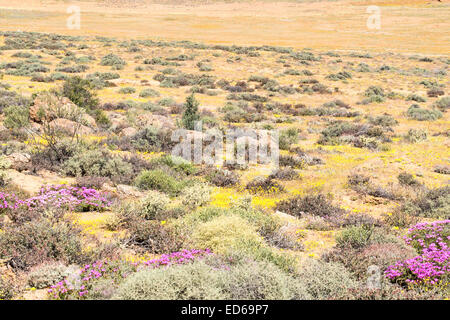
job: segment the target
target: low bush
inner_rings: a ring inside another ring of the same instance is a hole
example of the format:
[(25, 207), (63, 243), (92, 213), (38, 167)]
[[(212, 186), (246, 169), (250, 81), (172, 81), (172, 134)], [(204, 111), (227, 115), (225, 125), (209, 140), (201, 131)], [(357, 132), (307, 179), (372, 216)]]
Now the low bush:
[(10, 265), (15, 269), (26, 270), (32, 267), (46, 262), (52, 260), (57, 260), (69, 263), (80, 263), (86, 258), (83, 254), (81, 238), (81, 230), (71, 223), (60, 222), (56, 224), (44, 219), (38, 219), (16, 226), (8, 226), (0, 235), (0, 257), (3, 259), (8, 259)]
[(260, 242), (261, 239), (257, 232), (255, 227), (250, 224), (244, 219), (236, 215), (228, 215), (226, 216), (219, 216), (209, 221), (199, 225), (192, 235), (191, 238), (195, 247), (202, 248), (208, 248), (217, 253), (228, 253), (237, 241), (251, 241)]
[(136, 177), (135, 182), (136, 186), (144, 190), (157, 190), (166, 193), (171, 196), (178, 195), (181, 191), (183, 187), (182, 183), (178, 181), (174, 178), (162, 170), (158, 169), (154, 170), (144, 170)]
[(239, 264), (219, 273), (219, 277), (220, 286), (225, 295), (228, 299), (243, 300), (277, 300), (310, 299), (311, 297), (304, 286), (294, 278), (290, 276), (271, 263), (265, 262), (258, 262), (250, 260)]
[(450, 96), (446, 96), (439, 99), (432, 105), (437, 108), (443, 112), (448, 111), (446, 110), (450, 109)]
[(312, 259), (308, 259), (301, 267), (297, 279), (305, 289), (306, 288), (307, 292), (313, 299), (324, 300), (332, 299), (348, 292), (348, 290), (359, 288), (359, 283), (354, 278), (348, 270), (341, 264), (332, 262), (333, 263), (328, 263)]
[(145, 197), (141, 200), (140, 207), (141, 211), (140, 212), (140, 216), (147, 220), (153, 220), (157, 219), (162, 216), (162, 215), (167, 209), (170, 202), (170, 198), (164, 194), (158, 191), (150, 190)]
[(296, 197), (286, 200), (280, 201), (277, 205), (276, 209), (278, 210), (295, 216), (300, 217), (306, 214), (316, 216), (322, 217), (326, 217), (337, 216), (345, 213), (345, 210), (333, 205), (328, 197), (323, 194), (308, 194), (303, 197)]
[(62, 169), (63, 173), (70, 176), (80, 177), (81, 176), (93, 176), (106, 177), (117, 182), (127, 181), (129, 176), (132, 172), (132, 168), (130, 164), (126, 162), (119, 157), (113, 156), (107, 151), (99, 149), (94, 150), (89, 150), (79, 153), (77, 153), (64, 162)]
[(435, 109), (425, 109), (416, 104), (414, 104), (410, 107), (409, 107), (406, 113), (409, 119), (410, 118), (415, 120), (424, 121), (433, 121), (442, 118), (442, 114), (439, 110)]
[(397, 177), (400, 184), (406, 186), (416, 187), (421, 185), (421, 183), (417, 180), (415, 179), (413, 175), (405, 172), (401, 172)]
[(145, 220), (141, 218), (133, 217), (124, 223), (127, 228), (127, 236), (123, 240), (125, 244), (131, 245), (135, 248), (140, 248), (150, 253), (159, 254), (170, 252), (174, 252), (180, 250), (184, 244), (185, 238), (173, 228), (165, 224), (163, 224), (159, 221), (149, 220)]
[(264, 177), (260, 176), (255, 178), (248, 183), (245, 188), (250, 192), (253, 193), (270, 193), (268, 194), (276, 193), (284, 191), (284, 187), (270, 177)]
[(47, 288), (53, 285), (62, 280), (69, 275), (71, 270), (65, 265), (59, 262), (49, 262), (38, 266), (34, 267), (27, 276), (27, 281), (29, 286), (39, 289)]
[(299, 178), (299, 175), (294, 169), (290, 168), (281, 168), (283, 169), (278, 169), (272, 172), (269, 176), (269, 178), (273, 179), (286, 180), (293, 180)]
[(336, 237), (337, 246), (341, 248), (345, 248), (347, 247), (357, 249), (362, 248), (366, 246), (370, 243), (373, 230), (373, 228), (362, 225), (363, 226), (354, 226), (348, 227), (341, 231)]
[(156, 97), (160, 96), (160, 93), (153, 89), (148, 88), (143, 90), (139, 93), (139, 96), (143, 98), (150, 97)]
[(411, 215), (429, 218), (439, 218), (450, 219), (450, 189), (449, 185), (444, 187), (429, 190), (422, 193), (416, 199), (407, 201), (402, 205), (401, 210), (406, 213)]
[(235, 185), (239, 183), (239, 176), (235, 173), (231, 171), (224, 169), (220, 169), (214, 168), (208, 172), (207, 173), (205, 177), (206, 180), (212, 184), (219, 187), (224, 187), (231, 186)]
[(444, 165), (436, 165), (433, 169), (434, 172), (441, 174), (450, 174), (450, 166)]
[(209, 202), (211, 198), (211, 191), (212, 191), (211, 187), (205, 184), (201, 183), (197, 183), (191, 186), (188, 186), (182, 190), (180, 197), (183, 204), (184, 205), (192, 209), (202, 206)]
[(129, 300), (213, 300), (226, 298), (218, 284), (217, 277), (217, 271), (203, 262), (195, 262), (195, 263), (170, 267), (166, 269), (161, 269), (143, 270), (128, 277), (125, 280), (119, 287), (113, 299)]
[(298, 130), (293, 128), (289, 129), (287, 129), (282, 131), (279, 136), (279, 148), (282, 150), (289, 150), (291, 145), (296, 143), (298, 141), (299, 137)]
[(136, 92), (136, 89), (132, 87), (122, 87), (124, 88), (120, 88), (118, 92), (122, 94), (131, 94)]
[(409, 129), (407, 133), (404, 137), (405, 140), (411, 143), (415, 143), (426, 140), (428, 135), (426, 131), (422, 129)]
[(398, 261), (414, 257), (416, 254), (412, 249), (400, 244), (388, 243), (381, 244), (371, 244), (363, 248), (358, 249), (344, 248), (336, 248), (325, 254), (322, 258), (326, 261), (340, 263), (346, 267), (358, 280), (366, 282), (368, 277), (371, 275), (369, 267), (376, 266), (380, 272), (384, 272), (388, 266)]
[(61, 95), (68, 98), (75, 104), (79, 107), (83, 108), (89, 111), (94, 110), (98, 107), (99, 101), (96, 95), (92, 90), (92, 86), (91, 82), (76, 76), (74, 77), (67, 78), (63, 84), (61, 91)]

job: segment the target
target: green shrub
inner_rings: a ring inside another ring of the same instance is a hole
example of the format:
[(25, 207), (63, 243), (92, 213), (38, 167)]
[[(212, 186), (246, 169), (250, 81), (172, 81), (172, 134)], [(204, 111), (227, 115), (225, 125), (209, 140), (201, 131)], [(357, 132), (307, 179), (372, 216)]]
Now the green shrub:
[(164, 156), (152, 159), (150, 164), (157, 165), (162, 164), (167, 166), (171, 168), (177, 172), (182, 173), (186, 175), (191, 175), (196, 174), (197, 170), (194, 164), (180, 157), (168, 155), (164, 155)]
[(356, 248), (361, 248), (366, 246), (370, 243), (373, 230), (374, 229), (370, 227), (364, 226), (353, 226), (346, 228), (337, 234), (336, 238), (337, 246), (343, 248), (348, 247), (358, 249)]
[(419, 186), (421, 185), (419, 181), (415, 179), (413, 175), (405, 172), (401, 172), (397, 177), (400, 184), (406, 186)]
[(150, 190), (147, 194), (145, 198), (141, 200), (141, 215), (144, 219), (151, 220), (157, 219), (166, 211), (168, 206), (170, 202), (170, 198), (164, 194), (154, 190)]
[(298, 130), (294, 128), (290, 128), (282, 131), (279, 136), (279, 148), (282, 150), (289, 150), (290, 146), (298, 141), (299, 137), (298, 134)]
[(1, 111), (10, 106), (21, 106), (25, 108), (29, 107), (31, 103), (30, 99), (27, 98), (13, 91), (11, 91), (0, 89), (0, 111)]
[(121, 66), (126, 65), (126, 64), (125, 60), (114, 54), (111, 53), (103, 57), (102, 58), (100, 64), (100, 65), (105, 66), (117, 66), (117, 65)]
[(444, 112), (449, 109), (450, 109), (450, 96), (446, 96), (439, 99), (432, 105), (437, 108), (443, 112)]
[(149, 88), (142, 90), (139, 94), (139, 96), (144, 98), (149, 97), (156, 97), (160, 96), (160, 93), (153, 89)]
[(128, 300), (208, 300), (225, 299), (227, 298), (222, 292), (217, 279), (217, 271), (213, 268), (200, 261), (189, 264), (173, 266), (169, 268), (161, 268), (150, 270), (143, 270), (128, 277), (119, 287), (113, 299)]
[(439, 110), (435, 109), (425, 109), (416, 104), (412, 104), (408, 109), (406, 113), (407, 117), (411, 119), (422, 121), (433, 121), (442, 118), (442, 114)]
[(19, 289), (18, 290), (18, 285), (15, 280), (2, 274), (0, 277), (0, 300), (9, 300), (14, 298), (14, 296), (18, 293)]
[(416, 94), (411, 94), (407, 96), (406, 101), (411, 101), (422, 102), (426, 102), (426, 99)]
[(28, 273), (27, 278), (28, 285), (37, 289), (47, 288), (53, 285), (67, 277), (74, 268), (69, 268), (63, 264), (59, 262), (48, 262), (50, 263), (45, 263), (34, 268)]
[(276, 193), (284, 191), (284, 187), (270, 177), (267, 177), (259, 176), (257, 177), (256, 177), (247, 184), (246, 187), (247, 190), (252, 193)]
[(258, 234), (255, 227), (239, 216), (230, 214), (232, 215), (220, 216), (209, 221), (199, 225), (191, 236), (192, 241), (195, 246), (199, 248), (207, 248), (216, 253), (227, 253), (237, 241), (251, 241), (260, 242), (261, 238)]
[(198, 112), (198, 109), (199, 103), (195, 98), (193, 93), (188, 97), (187, 96), (186, 101), (184, 107), (184, 111), (182, 117), (182, 121), (183, 127), (189, 130), (193, 130), (196, 121), (200, 120), (200, 116)]
[(118, 92), (122, 94), (131, 94), (136, 92), (136, 89), (132, 87), (122, 87), (124, 88), (120, 88)]
[(220, 169), (214, 168), (206, 174), (205, 179), (212, 184), (219, 187), (224, 187), (231, 186), (235, 185), (239, 183), (239, 176), (235, 173), (231, 171), (224, 169)]
[(78, 177), (83, 176), (97, 176), (110, 178), (114, 181), (120, 182), (128, 179), (130, 174), (133, 172), (130, 164), (124, 161), (119, 157), (114, 157), (104, 150), (88, 150), (83, 152), (77, 153), (67, 160), (62, 167), (62, 170), (66, 175)]
[(205, 204), (209, 202), (211, 198), (210, 193), (211, 195), (211, 189), (208, 185), (201, 183), (197, 183), (187, 187), (182, 190), (181, 195), (181, 200), (184, 205), (190, 208), (196, 208)]
[(29, 111), (28, 107), (22, 106), (15, 105), (7, 107), (6, 108), (2, 110), (5, 116), (3, 123), (6, 128), (11, 129), (18, 129), (26, 127), (29, 125)]
[(306, 288), (301, 285), (296, 279), (289, 275), (273, 264), (265, 261), (261, 262), (248, 260), (231, 267), (228, 271), (219, 272), (219, 282), (225, 295), (228, 299), (239, 300), (275, 300), (310, 299), (311, 297), (307, 292)]
[(391, 213), (384, 215), (384, 222), (390, 226), (395, 227), (401, 228), (405, 228), (417, 223), (418, 221), (417, 217), (413, 216), (406, 212), (401, 210), (396, 209)]
[(405, 140), (411, 143), (416, 143), (427, 139), (427, 133), (425, 130), (421, 129), (409, 129), (407, 134), (404, 136)]
[(294, 169), (290, 168), (286, 168), (282, 169), (278, 169), (272, 172), (269, 176), (269, 177), (273, 179), (286, 180), (293, 180), (299, 178), (299, 175)]
[(309, 259), (301, 266), (297, 279), (312, 297), (312, 299), (324, 300), (337, 298), (335, 297), (345, 294), (348, 290), (358, 288), (359, 284), (353, 277), (349, 271), (341, 264), (337, 263), (328, 263), (321, 261)]
[(168, 194), (172, 196), (178, 195), (181, 192), (183, 185), (174, 178), (162, 170), (156, 169), (158, 170), (144, 170), (136, 177), (135, 182), (136, 186), (144, 190), (157, 190)]
[(63, 85), (61, 94), (65, 97), (69, 98), (72, 102), (78, 106), (87, 110), (94, 110), (98, 107), (99, 101), (95, 93), (91, 90), (92, 88), (91, 82), (80, 77), (77, 76), (66, 79)]

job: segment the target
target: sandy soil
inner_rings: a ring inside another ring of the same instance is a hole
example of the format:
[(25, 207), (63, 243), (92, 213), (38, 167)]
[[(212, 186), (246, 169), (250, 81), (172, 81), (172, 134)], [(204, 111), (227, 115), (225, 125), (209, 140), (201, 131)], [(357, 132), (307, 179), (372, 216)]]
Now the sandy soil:
[[(368, 50), (375, 51), (416, 52), (431, 54), (441, 54), (450, 52), (450, 34), (444, 30), (450, 30), (450, 0), (435, 1), (431, 0), (394, 0), (366, 1), (351, 0), (304, 3), (278, 3), (256, 2), (232, 3), (213, 3), (201, 5), (187, 5), (157, 4), (142, 0), (114, 0), (79, 2), (81, 1), (48, 1), (26, 0), (16, 1), (0, 0), (0, 30), (14, 30), (48, 32), (78, 35), (94, 35), (113, 36), (121, 38), (145, 38), (173, 40), (190, 40), (208, 43), (217, 43), (243, 45), (279, 45), (300, 48)], [(381, 30), (368, 30), (366, 23), (370, 15), (366, 10), (369, 5), (379, 5), (381, 10)], [(71, 5), (78, 5), (81, 10), (81, 28), (77, 30), (68, 30), (66, 22), (70, 15), (66, 9)]]

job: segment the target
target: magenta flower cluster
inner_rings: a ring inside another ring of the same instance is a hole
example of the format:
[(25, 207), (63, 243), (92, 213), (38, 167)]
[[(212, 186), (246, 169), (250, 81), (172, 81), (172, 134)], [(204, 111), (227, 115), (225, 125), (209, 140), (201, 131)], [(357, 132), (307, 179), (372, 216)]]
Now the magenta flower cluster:
[(52, 286), (47, 292), (55, 299), (66, 299), (70, 298), (79, 299), (83, 299), (87, 298), (87, 294), (93, 289), (96, 280), (101, 279), (109, 279), (112, 285), (117, 284), (131, 272), (137, 271), (139, 266), (156, 268), (164, 266), (168, 266), (188, 263), (208, 255), (212, 254), (209, 249), (203, 250), (192, 249), (194, 250), (184, 250), (167, 254), (163, 254), (160, 258), (147, 261), (140, 263), (134, 263), (130, 264), (116, 261), (109, 262), (105, 261), (98, 261), (92, 264), (85, 265), (79, 272), (79, 277), (75, 279), (68, 277)]
[(407, 235), (403, 237), (403, 238), (407, 244), (412, 246), (420, 252), (424, 249), (429, 247), (431, 244), (435, 244), (438, 248), (442, 248), (445, 245), (450, 246), (450, 220), (444, 220), (442, 221), (436, 221), (429, 223), (420, 223), (414, 226), (408, 230)]
[(101, 193), (94, 189), (82, 187), (82, 188), (73, 187), (65, 185), (47, 185), (42, 187), (37, 195), (21, 201), (15, 194), (9, 194), (0, 192), (0, 209), (7, 209), (16, 210), (20, 208), (25, 208), (30, 210), (45, 207), (54, 207), (58, 208), (63, 207), (72, 210), (82, 208), (102, 209), (110, 205), (110, 203)]
[(152, 267), (166, 266), (185, 263), (193, 261), (197, 259), (213, 253), (208, 249), (202, 250), (194, 249), (192, 250), (183, 250), (178, 252), (174, 252), (169, 254), (164, 254), (159, 258), (150, 260), (143, 262), (144, 265)]
[(404, 238), (406, 243), (415, 247), (421, 254), (413, 258), (398, 262), (388, 267), (385, 272), (385, 276), (392, 281), (404, 285), (421, 285), (432, 286), (440, 284), (441, 285), (448, 286), (448, 279), (450, 275), (450, 260), (449, 235), (450, 219), (443, 221), (438, 221), (430, 223), (421, 223), (414, 226), (408, 230), (408, 234)]
[(125, 276), (121, 271), (118, 265), (107, 262), (98, 261), (92, 264), (85, 265), (79, 272), (79, 277), (68, 277), (52, 286), (48, 291), (55, 299), (66, 299), (71, 296), (74, 298), (83, 299), (92, 287), (95, 280), (102, 278), (109, 278), (113, 281), (117, 281)]

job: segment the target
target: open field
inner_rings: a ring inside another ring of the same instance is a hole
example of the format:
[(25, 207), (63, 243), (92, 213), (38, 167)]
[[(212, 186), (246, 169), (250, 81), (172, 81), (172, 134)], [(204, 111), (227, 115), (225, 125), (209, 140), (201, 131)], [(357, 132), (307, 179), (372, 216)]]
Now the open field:
[[(193, 5), (166, 3), (128, 2), (0, 1), (0, 299), (442, 299), (449, 298), (450, 175), (450, 69), (450, 1), (315, 1), (216, 3)], [(170, 138), (180, 129), (203, 140), (238, 128), (279, 132), (279, 168), (266, 164), (238, 164), (226, 156), (220, 164), (193, 163), (171, 155), (175, 144)], [(367, 30), (367, 6), (375, 4), (381, 7), (382, 29)], [(66, 29), (67, 8), (71, 3), (81, 6), (81, 29)], [(366, 287), (368, 271), (374, 265), (380, 273), (381, 288), (371, 290)], [(194, 131), (194, 120), (202, 120), (203, 132)]]
[[(8, 30), (17, 30), (60, 33), (71, 35), (92, 35), (111, 36), (123, 38), (145, 38), (171, 40), (189, 40), (215, 44), (242, 45), (265, 45), (288, 46), (299, 48), (305, 47), (338, 50), (342, 49), (403, 52), (430, 54), (444, 54), (449, 52), (450, 38), (448, 33), (450, 14), (450, 2), (446, 0), (441, 2), (416, 0), (400, 1), (352, 1), (296, 2), (274, 3), (268, 2), (214, 3), (197, 6), (187, 5), (159, 4), (143, 1), (123, 1), (123, 5), (113, 5), (121, 1), (93, 1), (85, 2), (24, 0), (16, 3), (10, 1), (0, 0), (0, 26)], [(66, 26), (67, 7), (73, 3), (81, 6), (81, 30), (68, 30)], [(365, 12), (369, 5), (379, 5), (381, 9), (382, 25), (381, 30), (370, 30), (365, 26), (369, 14)], [(125, 3), (136, 3), (131, 8)]]

